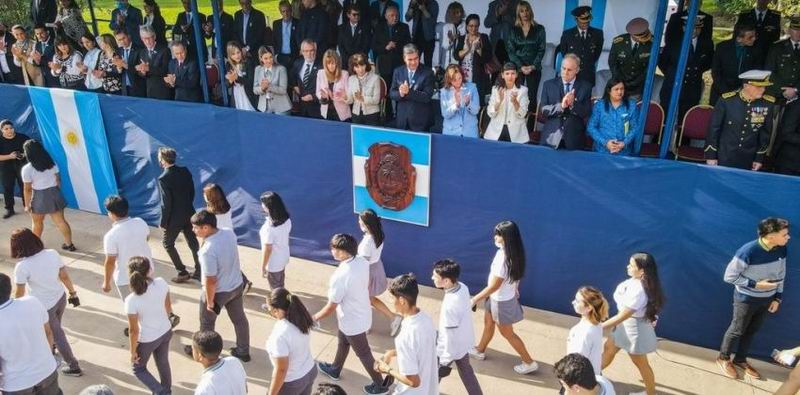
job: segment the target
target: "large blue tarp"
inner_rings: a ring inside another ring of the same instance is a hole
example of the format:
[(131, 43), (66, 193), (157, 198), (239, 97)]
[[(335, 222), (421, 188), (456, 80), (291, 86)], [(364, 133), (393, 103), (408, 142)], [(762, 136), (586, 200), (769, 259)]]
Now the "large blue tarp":
[[(615, 285), (626, 278), (625, 267), (632, 252), (646, 251), (655, 255), (668, 299), (657, 328), (659, 336), (716, 349), (731, 317), (732, 287), (721, 280), (726, 264), (739, 245), (755, 238), (757, 221), (768, 216), (780, 216), (800, 224), (800, 178), (708, 167), (666, 160), (622, 158), (586, 152), (558, 152), (540, 147), (433, 135), (430, 228), (385, 221), (387, 240), (383, 256), (389, 276), (413, 271), (423, 283), (430, 285), (430, 267), (437, 258), (453, 257), (463, 265), (463, 279), (475, 293), (484, 284), (495, 249), (491, 238), (494, 224), (507, 218), (520, 223), (529, 262), (521, 290), (523, 304), (572, 315), (570, 301), (580, 285), (597, 285), (610, 300)], [(195, 206), (203, 206), (200, 188), (209, 181), (221, 184), (231, 200), (237, 233), (244, 245), (258, 246), (257, 230), (263, 221), (258, 196), (267, 189), (280, 192), (293, 218), (292, 255), (330, 263), (327, 241), (334, 232), (359, 232), (353, 211), (350, 127), (346, 124), (251, 113), (213, 106), (102, 96), (100, 102), (120, 191), (132, 201), (132, 213), (156, 225), (159, 214), (156, 178), (160, 172), (154, 153), (160, 145), (176, 147), (180, 162), (193, 172), (198, 193)], [(753, 347), (763, 357), (773, 349), (800, 345), (800, 270), (800, 248), (790, 243), (785, 296), (780, 312), (768, 318)], [(20, 131), (38, 135), (25, 88), (0, 86), (0, 116), (17, 120)]]

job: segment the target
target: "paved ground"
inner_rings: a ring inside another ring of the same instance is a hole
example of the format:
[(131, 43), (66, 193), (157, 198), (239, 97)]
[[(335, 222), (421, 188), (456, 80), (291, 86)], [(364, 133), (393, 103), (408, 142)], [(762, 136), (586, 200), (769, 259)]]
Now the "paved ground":
[[(101, 291), (102, 273), (102, 235), (110, 226), (107, 217), (69, 210), (67, 217), (72, 226), (78, 252), (61, 254), (78, 289), (82, 305), (78, 308), (68, 307), (64, 322), (69, 339), (85, 373), (81, 378), (61, 377), (60, 381), (66, 395), (73, 395), (89, 384), (107, 383), (119, 394), (146, 394), (145, 388), (131, 375), (127, 338), (123, 337), (122, 330), (126, 325), (121, 302), (114, 294), (105, 294)], [(539, 372), (526, 376), (516, 375), (511, 367), (519, 361), (508, 344), (498, 335), (491, 344), (485, 361), (473, 362), (479, 380), (486, 394), (552, 394), (558, 387), (552, 366), (564, 353), (568, 329), (577, 322), (577, 318), (534, 309), (525, 308), (525, 321), (517, 326), (518, 332), (541, 367)], [(721, 376), (713, 362), (715, 351), (662, 340), (658, 352), (650, 357), (657, 378), (659, 394), (771, 394), (788, 373), (785, 369), (761, 362), (753, 363), (768, 379), (761, 381), (735, 381)], [(268, 387), (271, 371), (263, 345), (274, 323), (260, 308), (265, 294), (266, 280), (259, 277), (258, 250), (240, 247), (242, 269), (256, 284), (246, 299), (245, 307), (251, 324), (252, 361), (246, 364), (250, 394), (263, 394)], [(173, 305), (182, 320), (173, 337), (170, 357), (173, 375), (175, 395), (191, 394), (202, 367), (181, 353), (182, 344), (190, 344), (190, 335), (199, 327), (198, 313), (199, 284), (171, 285)], [(293, 258), (287, 270), (287, 288), (300, 295), (312, 314), (325, 303), (326, 285), (334, 267)], [(620, 352), (617, 360), (606, 372), (620, 394), (642, 390), (638, 373), (625, 354)], [(323, 330), (312, 333), (312, 350), (318, 360), (331, 361), (335, 352), (335, 317), (323, 322)], [(361, 388), (369, 380), (352, 354), (343, 372), (341, 384), (351, 394), (361, 393)], [(393, 345), (388, 332), (388, 321), (377, 314), (369, 341), (376, 358)], [(152, 229), (151, 246), (157, 261), (156, 275), (168, 278), (175, 273), (161, 245), (160, 231)], [(421, 293), (421, 308), (437, 320), (441, 291), (425, 287)], [(13, 228), (30, 225), (26, 215), (19, 215), (0, 223), (0, 234), (6, 237)], [(441, 384), (442, 394), (464, 394), (464, 390), (455, 372)], [(8, 243), (0, 241), (0, 272), (11, 274), (14, 262), (9, 256)], [(233, 345), (233, 328), (224, 313), (218, 321), (217, 329), (226, 340), (226, 348)], [(62, 241), (54, 226), (48, 221), (45, 228), (45, 245), (58, 247)], [(476, 331), (482, 328), (481, 314), (475, 313)], [(180, 239), (178, 248), (190, 259), (185, 243)]]

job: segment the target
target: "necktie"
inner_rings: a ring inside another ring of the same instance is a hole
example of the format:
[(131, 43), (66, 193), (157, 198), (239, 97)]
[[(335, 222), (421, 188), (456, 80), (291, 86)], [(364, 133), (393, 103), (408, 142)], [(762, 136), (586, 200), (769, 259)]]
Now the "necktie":
[(411, 84), (413, 84), (414, 72), (415, 71), (409, 71), (409, 80)]
[(758, 23), (762, 23), (764, 18), (764, 12), (762, 11), (761, 10), (758, 14)]
[(303, 79), (302, 79), (304, 87), (308, 86), (308, 85), (310, 78), (311, 70), (312, 68), (310, 64), (306, 64), (306, 68), (304, 73), (303, 75)]
[(127, 64), (128, 61), (129, 55), (129, 48), (125, 48), (124, 51), (124, 60)]
[(639, 47), (639, 43), (634, 43), (633, 48), (633, 52), (636, 53), (638, 52)]
[(571, 91), (571, 87), (572, 83), (567, 82), (566, 84), (565, 82), (564, 92), (565, 94), (570, 92)]
[(586, 38), (586, 33), (585, 31), (581, 31), (581, 37), (584, 41)]
[(800, 43), (795, 43), (794, 46), (794, 51), (800, 51)]

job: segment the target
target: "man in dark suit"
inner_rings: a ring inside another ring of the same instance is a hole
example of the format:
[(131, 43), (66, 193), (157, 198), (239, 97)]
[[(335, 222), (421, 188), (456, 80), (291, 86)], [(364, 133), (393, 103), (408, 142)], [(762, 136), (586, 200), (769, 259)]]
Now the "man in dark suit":
[(241, 9), (234, 14), (234, 28), (235, 38), (244, 46), (244, 50), (250, 54), (253, 58), (257, 58), (258, 50), (264, 43), (266, 32), (266, 18), (262, 12), (252, 7), (252, 0), (239, 0)]
[(30, 14), (32, 25), (51, 23), (56, 19), (57, 13), (57, 4), (56, 0), (31, 0)]
[(588, 82), (594, 87), (596, 69), (599, 58), (602, 53), (604, 38), (602, 30), (589, 26), (592, 19), (591, 7), (584, 6), (574, 8), (571, 13), (574, 17), (576, 21), (576, 27), (565, 30), (562, 34), (559, 47), (562, 55), (571, 53), (577, 55), (581, 62), (581, 66), (577, 78)]
[[(195, 191), (192, 175), (187, 168), (175, 165), (177, 155), (174, 149), (167, 147), (160, 147), (158, 151), (159, 164), (164, 170), (158, 179), (161, 201), (161, 214), (160, 227), (163, 231), (163, 245), (179, 275), (171, 280), (176, 283), (183, 283), (193, 279), (200, 280), (201, 270), (197, 254), (199, 247), (197, 239), (192, 230), (190, 220), (194, 212), (193, 204)], [(175, 246), (175, 241), (180, 233), (182, 233), (192, 253), (195, 269), (194, 273), (190, 275), (179, 254)]]
[(316, 49), (317, 59), (321, 59), (324, 52), (328, 49), (329, 41), (328, 35), (331, 31), (331, 25), (330, 18), (323, 7), (319, 5), (318, 0), (303, 0), (303, 4), (305, 8), (300, 19), (298, 31), (298, 39), (302, 41), (311, 40), (316, 43)]
[(45, 87), (60, 87), (60, 85), (58, 77), (52, 75), (49, 65), (52, 61), (55, 54), (55, 47), (54, 40), (49, 30), (42, 24), (34, 26), (34, 33), (36, 40), (35, 51), (32, 55), (34, 62), (40, 69), (44, 77)]
[(299, 20), (293, 17), (291, 4), (286, 0), (281, 0), (279, 7), (282, 18), (273, 22), (273, 48), (277, 56), (278, 63), (290, 70), (295, 60), (299, 55), (299, 45), (297, 31)]
[(391, 89), (389, 94), (390, 98), (396, 102), (396, 128), (416, 131), (428, 131), (430, 124), (432, 107), (431, 100), (435, 84), (435, 77), (431, 69), (424, 65), (420, 65), (420, 52), (414, 44), (408, 44), (402, 48), (405, 65), (395, 69), (392, 80)]
[(369, 19), (373, 27), (385, 21), (386, 20), (385, 16), (388, 9), (392, 7), (399, 10), (399, 5), (396, 1), (392, 0), (376, 0), (370, 4), (370, 15)]
[[(399, 21), (399, 12), (397, 7), (393, 6), (389, 6), (385, 13), (385, 19), (376, 26), (373, 33), (372, 49), (379, 75), (388, 85), (392, 80), (393, 73), (395, 69), (403, 64), (403, 58), (402, 51), (403, 47), (411, 41), (410, 33), (408, 25)], [(385, 109), (386, 119), (392, 119), (393, 110), (391, 103), (387, 100)]]
[(22, 69), (14, 63), (14, 56), (12, 52), (13, 45), (16, 41), (12, 33), (8, 31), (7, 27), (4, 23), (0, 22), (0, 82), (12, 84), (23, 84)]
[[(234, 40), (234, 20), (233, 16), (226, 12), (224, 10), (223, 0), (219, 0), (220, 18), (220, 23), (221, 25), (220, 30), (222, 42), (223, 59), (225, 56), (225, 47), (229, 41)], [(205, 23), (203, 25), (203, 34), (206, 39), (212, 39), (212, 53), (215, 58), (217, 55), (214, 20), (213, 14), (207, 16)]]
[(168, 70), (168, 74), (164, 77), (164, 81), (171, 87), (174, 88), (176, 101), (200, 102), (203, 98), (200, 84), (199, 71), (196, 62), (188, 57), (186, 46), (181, 42), (174, 42), (171, 46), (172, 55), (173, 59), (169, 61)]
[(301, 52), (302, 58), (296, 61), (289, 74), (289, 84), (299, 99), (300, 116), (311, 118), (321, 118), (319, 99), (316, 96), (316, 88), (317, 72), (321, 69), (316, 60), (316, 44), (311, 40), (304, 40), (301, 44)]
[(370, 49), (371, 30), (368, 25), (360, 22), (360, 14), (361, 12), (356, 4), (352, 4), (347, 14), (347, 20), (339, 26), (338, 39), (338, 48), (342, 61), (343, 68), (347, 69), (350, 56), (356, 53), (368, 54)]
[(737, 19), (737, 24), (746, 24), (755, 26), (756, 32), (756, 39), (754, 45), (759, 49), (758, 54), (760, 58), (756, 59), (756, 64), (758, 68), (762, 67), (771, 46), (780, 38), (781, 32), (781, 14), (777, 11), (772, 10), (767, 7), (772, 0), (757, 0), (755, 8), (744, 12), (740, 13)]
[(370, 0), (344, 0), (342, 3), (342, 13), (341, 18), (343, 22), (347, 20), (348, 11), (351, 6), (355, 6), (359, 10), (361, 23), (365, 26), (371, 27), (373, 26), (371, 18), (372, 17), (371, 13)]
[(576, 54), (566, 54), (562, 60), (560, 76), (544, 82), (541, 95), (541, 110), (547, 119), (544, 125), (540, 143), (555, 148), (563, 148), (569, 150), (578, 150), (583, 149), (585, 142), (585, 125), (591, 113), (592, 105), (591, 99), (592, 85), (587, 81), (578, 78), (581, 61)]
[(134, 45), (126, 30), (120, 30), (115, 33), (115, 38), (118, 47), (116, 51), (118, 57), (113, 60), (115, 66), (122, 69), (122, 91), (125, 96), (143, 97), (147, 97), (146, 83), (145, 79), (138, 73), (135, 67), (141, 63), (139, 58), (141, 47)]
[(169, 50), (164, 47), (157, 46), (155, 33), (151, 27), (147, 26), (143, 26), (140, 30), (140, 36), (145, 45), (140, 51), (139, 59), (140, 63), (134, 67), (140, 75), (146, 79), (146, 89), (148, 98), (168, 100), (172, 100), (174, 96), (172, 89), (163, 79), (167, 74), (171, 56)]
[[(681, 41), (683, 36), (684, 28), (683, 19), (688, 16), (689, 0), (684, 0), (684, 6), (682, 12), (676, 12), (671, 15), (664, 34), (666, 46), (667, 45), (674, 41)], [(702, 17), (704, 24), (698, 37), (700, 40), (713, 42), (713, 16), (698, 9), (697, 18)]]
[(118, 6), (112, 12), (109, 26), (112, 31), (125, 30), (136, 46), (142, 46), (143, 44), (139, 35), (139, 28), (143, 23), (143, 19), (141, 10), (129, 4), (129, 0), (118, 0), (117, 2)]
[[(199, 63), (204, 63), (204, 60), (207, 59), (207, 51), (204, 40), (199, 52), (197, 47), (194, 32), (190, 0), (182, 0), (184, 11), (178, 14), (175, 22), (173, 26), (172, 34), (175, 39), (179, 38), (185, 45), (188, 51), (188, 56)], [(208, 18), (203, 14), (198, 12), (198, 22), (202, 25)]]
[(758, 61), (761, 57), (760, 48), (753, 46), (756, 39), (756, 30), (754, 25), (744, 24), (737, 24), (734, 28), (733, 38), (717, 44), (715, 53), (712, 62), (711, 72), (713, 80), (710, 97), (710, 104), (715, 105), (721, 94), (736, 90), (740, 87), (739, 75), (747, 71), (759, 68)]
[[(704, 83), (702, 76), (704, 72), (710, 69), (713, 61), (713, 41), (703, 40), (700, 36), (705, 20), (698, 15), (694, 25), (692, 42), (690, 44), (683, 82), (678, 104), (678, 119), (683, 119), (683, 115), (692, 107), (699, 104), (702, 94)], [(660, 104), (665, 110), (669, 106), (681, 51), (681, 40), (667, 42), (658, 59), (658, 65), (664, 74), (664, 79), (660, 93)], [(683, 18), (684, 28), (687, 20)]]

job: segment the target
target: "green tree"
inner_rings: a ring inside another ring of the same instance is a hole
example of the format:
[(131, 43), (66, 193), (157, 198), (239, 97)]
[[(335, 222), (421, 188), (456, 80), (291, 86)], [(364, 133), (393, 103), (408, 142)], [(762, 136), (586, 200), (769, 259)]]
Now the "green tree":
[(30, 12), (29, 11), (29, 2), (24, 0), (0, 0), (0, 21), (4, 22), (10, 30), (11, 25), (19, 24), (29, 25)]
[[(734, 15), (751, 8), (754, 6), (754, 1), (750, 0), (719, 0), (719, 6), (720, 10), (723, 14)], [(773, 1), (772, 7), (780, 12), (785, 16), (798, 14), (800, 11), (800, 0), (780, 0), (776, 1)]]

